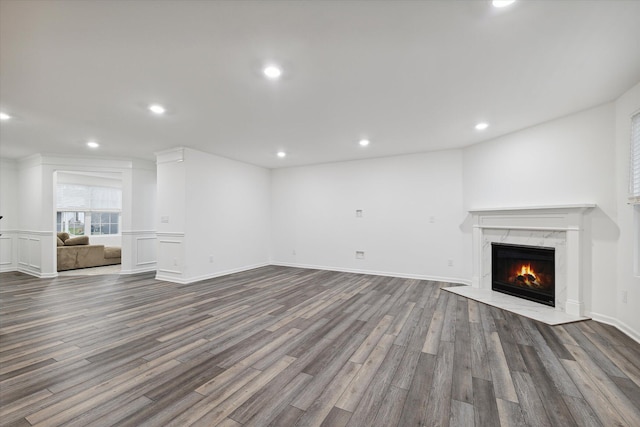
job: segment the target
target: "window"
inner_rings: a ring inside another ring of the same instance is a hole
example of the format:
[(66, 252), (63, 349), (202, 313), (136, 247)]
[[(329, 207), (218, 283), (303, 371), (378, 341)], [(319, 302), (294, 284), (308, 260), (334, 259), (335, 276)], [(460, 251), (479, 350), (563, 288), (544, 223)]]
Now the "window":
[(119, 226), (121, 213), (122, 199), (122, 192), (120, 188), (92, 186), (76, 184), (58, 183), (57, 188), (57, 207), (56, 220), (58, 232), (64, 231), (72, 235), (115, 235), (121, 231)]
[(57, 231), (60, 232), (65, 231), (72, 235), (85, 235), (85, 212), (57, 212)]
[(91, 212), (91, 235), (97, 235), (118, 234), (119, 219), (120, 215), (119, 213), (107, 212)]
[(632, 116), (631, 123), (631, 142), (629, 182), (629, 202), (633, 204), (640, 204), (640, 112), (639, 112)]

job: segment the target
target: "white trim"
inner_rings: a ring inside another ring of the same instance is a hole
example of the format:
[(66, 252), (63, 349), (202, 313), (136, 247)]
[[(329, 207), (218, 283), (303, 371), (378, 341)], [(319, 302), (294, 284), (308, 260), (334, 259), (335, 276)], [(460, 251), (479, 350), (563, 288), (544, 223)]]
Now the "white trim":
[[(130, 230), (124, 231), (124, 230), (119, 234), (124, 235), (128, 235), (147, 234), (156, 234), (156, 231), (154, 230)], [(148, 237), (151, 238), (153, 237)]]
[[(544, 231), (568, 231), (572, 230), (577, 231), (581, 229), (575, 227), (549, 227), (527, 226), (509, 226), (509, 229), (518, 230)], [(491, 226), (479, 224), (480, 225), (473, 225), (473, 228), (488, 229), (505, 229), (505, 226)]]
[(129, 275), (147, 273), (151, 272), (155, 272), (156, 270), (155, 262), (152, 263), (155, 264), (149, 267), (130, 269), (132, 270), (122, 270), (120, 271), (120, 275)]
[(48, 236), (48, 237), (57, 235), (55, 231), (44, 231), (24, 230), (17, 230), (18, 235), (19, 234), (27, 234), (39, 236)]
[(337, 267), (302, 264), (277, 262), (272, 262), (271, 265), (277, 266), (299, 268), (319, 270), (332, 271), (350, 273), (370, 275), (378, 276), (403, 278), (420, 280), (424, 280), (457, 284), (471, 285), (471, 280), (467, 279), (447, 277), (412, 274), (379, 271), (358, 269), (353, 269)]
[(156, 232), (156, 235), (158, 238), (163, 237), (184, 237), (186, 233), (182, 232)]
[[(159, 273), (156, 276), (156, 280), (166, 281), (181, 284), (190, 284), (192, 283), (210, 279), (240, 272), (242, 272), (268, 266), (273, 264), (268, 263), (261, 263), (237, 268), (213, 273), (203, 275), (196, 277), (185, 279), (177, 278), (170, 276), (165, 276)], [(165, 271), (170, 272), (167, 270), (157, 270), (160, 271)]]
[(519, 211), (517, 212), (526, 211), (537, 211), (544, 210), (555, 211), (580, 210), (584, 210), (597, 207), (597, 204), (593, 203), (580, 203), (578, 204), (554, 205), (526, 206), (518, 207), (502, 207), (480, 208), (473, 208), (468, 210), (469, 212), (474, 214), (491, 213), (502, 211)]
[(635, 330), (625, 323), (615, 318), (605, 315), (598, 313), (591, 312), (590, 316), (593, 320), (613, 326), (640, 344), (640, 332)]

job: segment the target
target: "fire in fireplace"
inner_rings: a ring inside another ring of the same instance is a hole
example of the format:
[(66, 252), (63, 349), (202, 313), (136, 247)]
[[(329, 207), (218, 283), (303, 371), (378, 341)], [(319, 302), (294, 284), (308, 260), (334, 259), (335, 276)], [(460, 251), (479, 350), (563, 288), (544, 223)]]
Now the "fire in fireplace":
[(555, 249), (553, 248), (518, 245), (496, 243), (492, 243), (492, 290), (523, 298), (555, 307)]

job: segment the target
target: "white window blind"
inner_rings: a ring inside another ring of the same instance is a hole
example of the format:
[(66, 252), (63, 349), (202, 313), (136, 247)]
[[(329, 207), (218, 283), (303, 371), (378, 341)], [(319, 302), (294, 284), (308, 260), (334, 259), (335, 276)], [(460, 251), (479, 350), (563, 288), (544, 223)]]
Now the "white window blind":
[(629, 176), (630, 174), (629, 191), (629, 201), (633, 204), (640, 204), (640, 112), (632, 116), (631, 123), (631, 138), (630, 169)]
[(118, 188), (91, 186), (74, 184), (59, 183), (57, 186), (57, 211), (97, 211), (116, 212), (121, 211), (122, 205), (122, 190)]

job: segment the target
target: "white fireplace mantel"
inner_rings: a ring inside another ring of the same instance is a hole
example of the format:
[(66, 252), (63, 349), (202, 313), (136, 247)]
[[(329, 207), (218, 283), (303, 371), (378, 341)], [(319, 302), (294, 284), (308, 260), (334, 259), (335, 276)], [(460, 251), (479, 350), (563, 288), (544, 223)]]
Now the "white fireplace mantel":
[(585, 220), (587, 212), (596, 207), (596, 204), (573, 204), (567, 205), (470, 209), (473, 219), (473, 266), (472, 287), (491, 290), (491, 243), (496, 242), (538, 246), (554, 247), (556, 260), (556, 310), (577, 317), (584, 316), (584, 291), (589, 285), (590, 275), (587, 270), (590, 265), (590, 221)]

